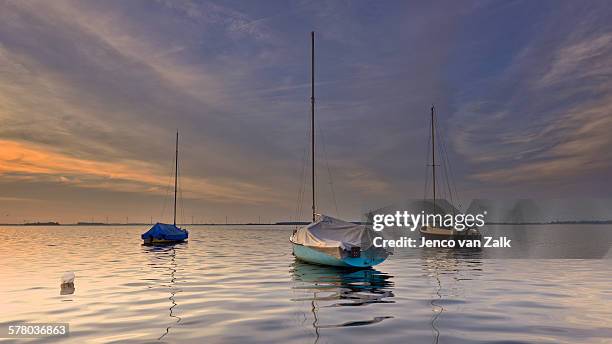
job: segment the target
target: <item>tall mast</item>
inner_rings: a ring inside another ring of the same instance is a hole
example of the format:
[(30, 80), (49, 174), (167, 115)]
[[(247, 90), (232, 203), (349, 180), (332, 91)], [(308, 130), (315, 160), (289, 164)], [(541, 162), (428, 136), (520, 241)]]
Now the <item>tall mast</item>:
[(174, 189), (174, 214), (173, 223), (176, 227), (176, 215), (177, 195), (177, 191), (178, 171), (178, 143), (179, 135), (177, 130), (176, 135), (176, 141), (175, 162), (175, 168)]
[(315, 196), (315, 101), (314, 70), (315, 66), (314, 61), (315, 51), (315, 34), (313, 30), (311, 33), (311, 151), (312, 163), (311, 167), (312, 183), (312, 221), (314, 222), (316, 217)]
[(433, 105), (432, 104), (431, 111), (431, 134), (432, 140), (431, 139), (432, 148), (432, 163), (433, 185), (433, 200), (434, 210), (435, 212), (436, 198), (436, 173), (435, 166), (436, 168), (435, 159), (435, 140), (434, 119), (434, 112), (435, 110)]

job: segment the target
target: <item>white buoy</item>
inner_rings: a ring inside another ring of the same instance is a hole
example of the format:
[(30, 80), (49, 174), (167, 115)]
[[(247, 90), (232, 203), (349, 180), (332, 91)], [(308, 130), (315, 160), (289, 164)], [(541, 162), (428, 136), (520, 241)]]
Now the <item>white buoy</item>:
[(75, 274), (74, 272), (65, 272), (61, 277), (61, 284), (74, 284)]

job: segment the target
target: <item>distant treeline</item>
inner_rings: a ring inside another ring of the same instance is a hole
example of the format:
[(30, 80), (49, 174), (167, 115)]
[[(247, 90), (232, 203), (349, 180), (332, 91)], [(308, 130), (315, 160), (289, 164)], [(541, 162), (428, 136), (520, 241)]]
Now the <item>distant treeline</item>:
[(612, 220), (576, 220), (572, 221), (560, 221), (538, 222), (486, 222), (486, 224), (497, 225), (543, 225), (554, 224), (552, 225), (561, 224), (612, 224)]
[[(57, 226), (61, 225), (68, 226), (148, 226), (152, 223), (115, 223), (93, 222), (62, 223), (50, 221), (52, 222), (37, 222), (15, 223), (1, 223), (0, 225), (21, 226)], [(202, 225), (211, 226), (259, 226), (263, 225), (270, 226), (283, 225), (287, 226), (292, 225), (307, 225), (311, 222), (299, 221), (279, 221), (281, 222), (269, 223), (251, 223), (253, 222), (245, 223), (194, 223), (176, 224), (179, 226)], [(360, 224), (369, 224), (365, 222), (354, 221), (351, 223)]]
[[(92, 222), (87, 222), (67, 223), (63, 224), (53, 221), (49, 221), (47, 222), (6, 223), (2, 223), (0, 225), (21, 226), (57, 226), (61, 225), (70, 226), (144, 226), (151, 225), (151, 223), (114, 223)], [(572, 221), (560, 221), (538, 222), (485, 222), (489, 225), (547, 225), (570, 224), (612, 224), (612, 220), (574, 220)], [(279, 221), (281, 222), (269, 223), (194, 223), (177, 224), (180, 226), (198, 225), (217, 226), (258, 226), (262, 225), (271, 226), (281, 225), (290, 226), (301, 226), (310, 224), (310, 222), (300, 221)], [(352, 223), (357, 224), (372, 225), (368, 222), (352, 221)]]
[(25, 223), (22, 225), (35, 226), (57, 226), (61, 224), (58, 222), (27, 222), (29, 223)]

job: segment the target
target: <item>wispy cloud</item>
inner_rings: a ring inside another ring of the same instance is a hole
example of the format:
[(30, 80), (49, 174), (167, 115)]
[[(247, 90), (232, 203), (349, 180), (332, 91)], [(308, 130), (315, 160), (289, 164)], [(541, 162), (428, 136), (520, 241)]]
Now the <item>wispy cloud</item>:
[[(453, 123), (460, 128), (454, 138), (455, 148), (473, 163), (475, 171), (471, 177), (488, 183), (499, 184), (527, 182), (562, 183), (593, 173), (604, 173), (612, 168), (611, 154), (608, 148), (612, 146), (612, 92), (612, 64), (611, 31), (605, 31), (601, 21), (594, 20), (592, 15), (573, 27), (573, 33), (566, 38), (559, 38), (563, 33), (551, 31), (543, 31), (517, 53), (510, 65), (499, 78), (489, 83), (491, 90), (489, 97), (476, 102), (472, 101), (464, 103), (458, 110)], [(561, 11), (547, 20), (555, 22), (571, 14)]]
[[(181, 171), (191, 213), (205, 209), (214, 213), (271, 214), (283, 219), (294, 206), (303, 152), (308, 143), (309, 31), (317, 30), (317, 148), (325, 141), (327, 152), (318, 151), (318, 178), (324, 183), (328, 159), (340, 203), (351, 209), (350, 216), (357, 216), (363, 208), (389, 203), (384, 198), (422, 192), (428, 106), (434, 102), (442, 110), (441, 123), (451, 136), (452, 148), (466, 159), (457, 159), (458, 179), (470, 178), (490, 185), (505, 181), (565, 180), (589, 171), (596, 173), (609, 170), (608, 139), (610, 93), (610, 31), (604, 20), (611, 10), (603, 4), (579, 6), (566, 1), (551, 11), (547, 4), (501, 3), (316, 2), (132, 1), (33, 1), (5, 1), (0, 4), (0, 138), (7, 148), (0, 153), (2, 198), (20, 197), (20, 190), (45, 190), (58, 199), (78, 200), (96, 210), (103, 202), (87, 195), (118, 199), (127, 192), (141, 204), (165, 192), (175, 129), (181, 131)], [(136, 205), (125, 202), (120, 210), (129, 213)], [(508, 19), (508, 13), (519, 21), (498, 22)]]
[(570, 42), (557, 50), (548, 71), (543, 76), (539, 77), (536, 84), (541, 87), (550, 87), (565, 82), (573, 82), (577, 79), (592, 78), (603, 78), (612, 75), (612, 65), (609, 61), (611, 52), (612, 38), (612, 32), (607, 32), (585, 39), (582, 37), (574, 42)]

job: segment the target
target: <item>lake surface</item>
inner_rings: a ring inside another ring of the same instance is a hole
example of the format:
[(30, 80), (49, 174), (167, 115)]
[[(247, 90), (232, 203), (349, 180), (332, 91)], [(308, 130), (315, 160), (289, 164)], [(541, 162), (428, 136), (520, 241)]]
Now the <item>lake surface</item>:
[[(424, 250), (418, 258), (404, 256), (400, 250), (374, 270), (350, 271), (314, 266), (295, 261), (288, 238), (292, 227), (187, 226), (190, 230), (190, 242), (172, 247), (142, 247), (139, 237), (148, 227), (127, 226), (123, 227), (13, 227), (1, 226), (0, 326), (19, 322), (68, 322), (71, 336), (51, 341), (81, 343), (141, 342), (222, 343), (352, 343), (356, 342), (415, 343), (612, 343), (612, 267), (609, 259), (564, 260), (560, 259), (511, 260), (454, 257), (452, 251)], [(60, 276), (68, 270), (76, 273), (75, 292), (60, 290)], [(0, 339), (1, 343), (47, 342), (51, 339)]]

